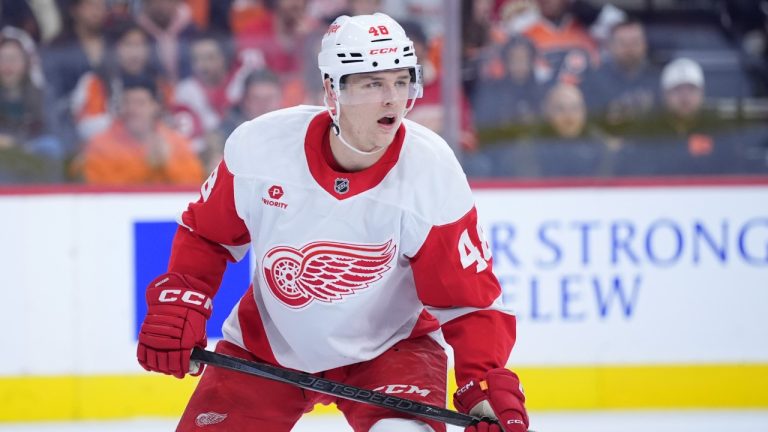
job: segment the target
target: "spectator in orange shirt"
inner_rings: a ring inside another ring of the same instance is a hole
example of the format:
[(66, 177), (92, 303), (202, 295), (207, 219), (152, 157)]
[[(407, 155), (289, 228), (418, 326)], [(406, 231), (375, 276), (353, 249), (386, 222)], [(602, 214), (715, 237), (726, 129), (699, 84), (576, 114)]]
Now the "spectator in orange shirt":
[(151, 80), (157, 84), (163, 103), (170, 101), (172, 97), (172, 89), (168, 81), (151, 58), (151, 49), (149, 35), (139, 26), (131, 21), (117, 24), (111, 33), (109, 52), (104, 66), (97, 71), (88, 72), (81, 77), (71, 96), (71, 110), (81, 140), (86, 142), (95, 135), (107, 129), (113, 121), (124, 77), (138, 77)]
[(160, 118), (161, 106), (156, 86), (151, 80), (133, 78), (125, 80), (117, 119), (108, 130), (94, 137), (88, 142), (84, 155), (83, 169), (85, 180), (90, 183), (123, 185), (149, 183), (197, 184), (203, 179), (203, 169), (200, 161), (194, 153), (188, 140), (163, 124)]

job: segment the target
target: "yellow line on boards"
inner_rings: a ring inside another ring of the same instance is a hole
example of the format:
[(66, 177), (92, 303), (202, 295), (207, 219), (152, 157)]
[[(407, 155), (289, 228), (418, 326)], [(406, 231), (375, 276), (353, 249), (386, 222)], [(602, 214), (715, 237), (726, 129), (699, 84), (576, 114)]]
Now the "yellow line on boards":
[(38, 376), (16, 377), (0, 377), (0, 421), (108, 419), (141, 416), (180, 416), (198, 380), (188, 377), (182, 380), (162, 375), (148, 373), (139, 375)]
[[(768, 408), (768, 364), (719, 364), (715, 365), (594, 366), (517, 368), (526, 392), (528, 407), (535, 410), (560, 410), (699, 408)], [(138, 416), (179, 417), (197, 382), (196, 378), (177, 379), (161, 375), (148, 373), (137, 375), (40, 376), (22, 376), (0, 377), (0, 421), (71, 420), (128, 418)], [(335, 407), (318, 405), (312, 414), (336, 413)], [(455, 383), (451, 382), (449, 395), (455, 390)]]
[(519, 374), (526, 393), (528, 407), (539, 410), (578, 409), (613, 409), (718, 408), (768, 408), (768, 364), (717, 364), (713, 365), (661, 365), (552, 367), (520, 368)]

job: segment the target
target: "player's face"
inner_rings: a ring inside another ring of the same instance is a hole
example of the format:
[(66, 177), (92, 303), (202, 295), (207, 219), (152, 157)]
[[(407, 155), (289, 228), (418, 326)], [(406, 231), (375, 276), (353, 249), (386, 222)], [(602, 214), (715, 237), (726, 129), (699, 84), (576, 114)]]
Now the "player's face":
[(366, 151), (388, 146), (393, 139), (395, 134), (401, 123), (409, 98), (413, 96), (413, 87), (411, 83), (411, 76), (408, 69), (400, 69), (391, 71), (349, 75), (342, 89), (340, 99), (341, 111), (340, 120), (342, 133), (350, 142)]

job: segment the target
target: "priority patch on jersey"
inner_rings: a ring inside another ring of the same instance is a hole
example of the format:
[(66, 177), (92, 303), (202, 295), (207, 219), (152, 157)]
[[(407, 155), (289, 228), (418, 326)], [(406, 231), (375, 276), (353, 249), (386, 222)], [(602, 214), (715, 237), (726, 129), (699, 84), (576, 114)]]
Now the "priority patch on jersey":
[(279, 185), (273, 185), (267, 189), (267, 193), (270, 198), (262, 197), (262, 201), (265, 205), (282, 209), (287, 209), (288, 204), (280, 200), (285, 193), (283, 188)]

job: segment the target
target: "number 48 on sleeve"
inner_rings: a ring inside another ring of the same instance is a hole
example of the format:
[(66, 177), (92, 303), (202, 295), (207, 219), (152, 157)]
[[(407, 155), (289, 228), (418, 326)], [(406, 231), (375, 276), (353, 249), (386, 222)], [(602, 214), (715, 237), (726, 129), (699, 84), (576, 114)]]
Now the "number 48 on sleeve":
[(460, 236), (458, 243), (458, 249), (461, 265), (466, 269), (476, 263), (476, 272), (480, 272), (484, 270), (488, 267), (488, 262), (492, 257), (489, 245), (484, 236), (482, 229), (479, 224), (476, 226), (477, 232), (477, 238), (480, 244), (480, 249), (475, 245), (470, 237), (468, 230), (464, 229)]

